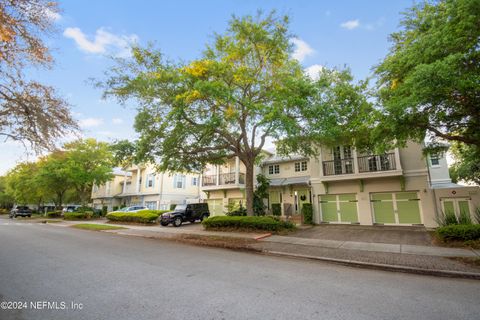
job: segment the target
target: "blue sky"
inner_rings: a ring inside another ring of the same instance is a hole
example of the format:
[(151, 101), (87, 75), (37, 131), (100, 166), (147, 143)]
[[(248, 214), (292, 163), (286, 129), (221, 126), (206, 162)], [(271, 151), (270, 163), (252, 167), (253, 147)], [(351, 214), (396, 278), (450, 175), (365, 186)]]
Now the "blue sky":
[[(364, 1), (265, 1), (241, 0), (165, 1), (72, 1), (59, 1), (62, 11), (55, 21), (58, 32), (47, 40), (57, 61), (53, 70), (33, 70), (31, 76), (57, 88), (58, 92), (70, 102), (74, 116), (81, 124), (83, 137), (94, 137), (100, 140), (108, 141), (135, 137), (132, 127), (135, 111), (134, 104), (123, 107), (112, 101), (102, 101), (101, 92), (89, 83), (88, 78), (101, 79), (104, 71), (113, 64), (108, 56), (128, 56), (127, 46), (134, 41), (142, 45), (153, 41), (170, 59), (188, 61), (199, 57), (206, 44), (211, 41), (213, 32), (224, 32), (232, 15), (255, 14), (259, 9), (268, 12), (274, 9), (280, 14), (288, 14), (291, 18), (291, 32), (298, 37), (295, 56), (307, 70), (315, 70), (318, 66), (337, 67), (348, 66), (359, 80), (371, 75), (371, 68), (383, 58), (389, 49), (388, 35), (398, 29), (402, 11), (414, 4), (412, 0), (380, 1), (376, 0)], [(27, 155), (23, 147), (15, 143), (9, 142), (1, 144), (0, 161), (0, 175), (20, 161), (36, 159), (34, 155)]]

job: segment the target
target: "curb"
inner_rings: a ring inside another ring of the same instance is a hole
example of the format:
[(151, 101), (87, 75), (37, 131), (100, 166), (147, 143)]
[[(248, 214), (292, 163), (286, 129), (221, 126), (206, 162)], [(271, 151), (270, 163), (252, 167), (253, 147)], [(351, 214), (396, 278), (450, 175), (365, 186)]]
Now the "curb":
[(395, 272), (399, 272), (435, 276), (439, 277), (458, 278), (480, 280), (480, 273), (475, 273), (444, 270), (434, 270), (403, 266), (385, 264), (361, 262), (362, 261), (349, 260), (314, 256), (273, 251), (264, 250), (260, 252), (266, 255), (296, 258), (320, 261), (328, 262), (348, 266), (358, 267), (360, 268), (381, 270)]
[(269, 237), (273, 234), (269, 233), (266, 233), (266, 234), (261, 235), (253, 238), (253, 239), (258, 241), (259, 240)]

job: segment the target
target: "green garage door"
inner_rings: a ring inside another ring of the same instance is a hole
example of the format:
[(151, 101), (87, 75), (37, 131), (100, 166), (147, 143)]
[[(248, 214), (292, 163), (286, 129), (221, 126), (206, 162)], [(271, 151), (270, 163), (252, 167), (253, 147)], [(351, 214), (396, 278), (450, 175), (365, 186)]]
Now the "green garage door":
[(340, 195), (324, 195), (320, 197), (320, 204), (322, 219), (323, 222), (332, 222), (357, 223), (358, 221), (357, 202), (355, 194), (342, 194)]
[(223, 208), (223, 199), (208, 199), (207, 202), (209, 208), (210, 216), (213, 216), (224, 215)]
[(396, 193), (373, 193), (371, 196), (372, 207), (374, 215), (374, 219), (375, 223), (390, 224), (420, 224), (421, 220), (420, 215), (419, 200), (416, 192), (398, 192)]

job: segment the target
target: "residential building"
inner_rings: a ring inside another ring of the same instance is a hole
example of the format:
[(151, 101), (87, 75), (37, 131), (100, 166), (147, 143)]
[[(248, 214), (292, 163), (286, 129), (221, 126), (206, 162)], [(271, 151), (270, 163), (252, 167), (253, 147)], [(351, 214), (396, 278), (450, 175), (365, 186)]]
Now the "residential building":
[(169, 209), (171, 204), (182, 204), (188, 202), (197, 202), (202, 201), (200, 198), (200, 175), (188, 173), (160, 173), (156, 172), (154, 166), (148, 164), (146, 165), (135, 165), (130, 167), (123, 171), (117, 169), (113, 172), (114, 178), (105, 184), (100, 186), (94, 186), (92, 193), (92, 200), (94, 207), (99, 208), (107, 206), (109, 211), (113, 210), (113, 207), (140, 205), (146, 206), (151, 209), (165, 210)]
[[(451, 211), (457, 213), (468, 210), (472, 215), (476, 208), (480, 207), (480, 192), (478, 187), (467, 187), (458, 185), (451, 182), (444, 153), (424, 157), (421, 144), (410, 142), (403, 148), (396, 148), (384, 154), (371, 154), (361, 153), (349, 146), (339, 146), (332, 148), (321, 147), (318, 157), (308, 158), (296, 155), (285, 157), (269, 155), (256, 170), (261, 172), (270, 180), (269, 197), (266, 202), (267, 208), (271, 212), (273, 204), (280, 204), (282, 215), (299, 215), (304, 203), (313, 203), (314, 223), (340, 223), (370, 225), (376, 224), (393, 225), (423, 225), (427, 227), (437, 227), (436, 216), (443, 212)], [(223, 215), (228, 204), (234, 202), (244, 202), (244, 178), (228, 183), (221, 178), (223, 174), (231, 174), (236, 177), (245, 172), (244, 167), (234, 159), (225, 165), (213, 167), (213, 177), (217, 177), (214, 184), (209, 182), (211, 178), (203, 179), (202, 190), (209, 193), (208, 201), (210, 210)], [(236, 161), (233, 167), (232, 161)]]

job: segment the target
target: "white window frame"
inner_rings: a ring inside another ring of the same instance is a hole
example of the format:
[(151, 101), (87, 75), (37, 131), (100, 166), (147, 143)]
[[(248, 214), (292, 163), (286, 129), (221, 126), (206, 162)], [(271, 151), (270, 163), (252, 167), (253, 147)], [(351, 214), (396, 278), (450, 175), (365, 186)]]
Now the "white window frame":
[(194, 186), (198, 186), (198, 178), (196, 177), (192, 177), (191, 181), (191, 185)]
[(280, 174), (280, 165), (278, 164), (271, 164), (273, 165), (269, 165), (268, 170), (269, 170), (269, 174), (272, 175)]
[[(438, 167), (442, 166), (440, 164), (440, 158), (441, 158), (439, 154), (437, 153), (433, 153), (431, 154), (430, 154), (429, 158), (431, 167)], [(433, 163), (434, 159), (437, 163), (435, 164)]]

